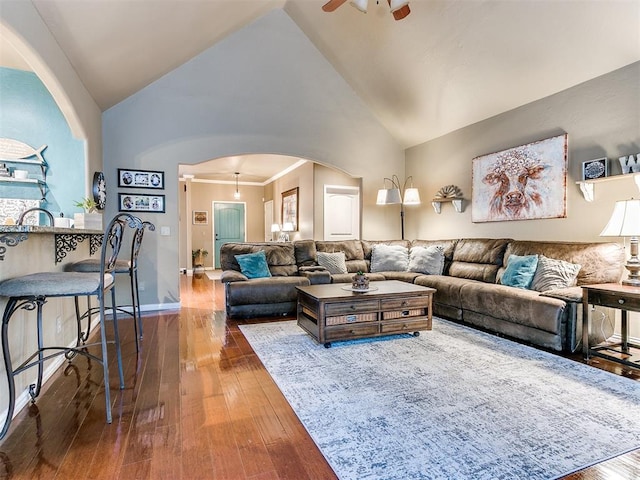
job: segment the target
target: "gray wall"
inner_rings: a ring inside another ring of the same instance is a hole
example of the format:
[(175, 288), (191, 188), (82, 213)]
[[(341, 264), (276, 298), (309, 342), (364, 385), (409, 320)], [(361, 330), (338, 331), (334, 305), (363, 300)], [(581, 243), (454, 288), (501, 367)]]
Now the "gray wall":
[[(178, 163), (193, 164), (224, 156), (251, 153), (276, 153), (314, 160), (363, 177), (365, 223), (363, 237), (380, 238), (378, 226), (393, 218), (388, 212), (375, 206), (375, 194), (382, 178), (393, 174), (404, 175), (404, 152), (340, 76), (287, 15), (282, 10), (275, 10), (249, 25), (104, 113), (103, 126), (105, 175), (109, 184), (116, 185), (116, 168), (121, 167), (163, 170), (165, 174), (167, 213), (141, 215), (157, 225), (171, 227), (171, 236), (148, 235), (141, 255), (140, 268), (147, 281), (141, 300), (144, 305), (174, 303), (179, 297), (178, 183), (177, 168)], [(107, 215), (115, 213), (115, 204), (107, 208)]]
[[(441, 215), (436, 215), (429, 202), (407, 210), (408, 238), (508, 237), (517, 239), (601, 241), (608, 240), (597, 236), (608, 221), (615, 201), (639, 196), (638, 190), (630, 177), (597, 184), (594, 203), (586, 202), (575, 182), (581, 179), (582, 162), (603, 157), (609, 157), (613, 175), (621, 173), (618, 156), (640, 153), (640, 62), (629, 66), (554, 95), (459, 130), (406, 151), (406, 172), (426, 187), (421, 190), (423, 200), (430, 200), (442, 186), (454, 184), (461, 188), (465, 197), (465, 205), (463, 214), (455, 213), (451, 204), (443, 204)], [(472, 158), (568, 132), (567, 218), (538, 220), (479, 223), (471, 223), (471, 200)]]

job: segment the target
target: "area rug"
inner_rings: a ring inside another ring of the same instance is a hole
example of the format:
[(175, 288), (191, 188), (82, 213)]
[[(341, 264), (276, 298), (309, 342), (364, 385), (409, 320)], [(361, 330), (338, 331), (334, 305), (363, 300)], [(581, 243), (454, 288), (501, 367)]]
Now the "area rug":
[(339, 478), (346, 479), (552, 479), (640, 447), (640, 383), (569, 360), (440, 319), (434, 319), (433, 330), (424, 332), (418, 337), (399, 335), (366, 340), (333, 343), (329, 350), (318, 344), (292, 321), (240, 326), (241, 330)]

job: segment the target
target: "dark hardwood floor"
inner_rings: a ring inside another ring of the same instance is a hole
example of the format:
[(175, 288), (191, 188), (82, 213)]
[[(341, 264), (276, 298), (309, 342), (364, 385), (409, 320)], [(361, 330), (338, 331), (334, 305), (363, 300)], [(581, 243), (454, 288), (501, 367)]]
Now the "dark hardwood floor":
[[(36, 404), (25, 409), (14, 419), (10, 432), (0, 445), (0, 479), (258, 479), (332, 479), (336, 477), (238, 329), (239, 322), (225, 320), (223, 286), (203, 276), (182, 277), (181, 282), (182, 310), (143, 317), (145, 336), (141, 353), (136, 357), (131, 319), (122, 319), (121, 330), (124, 354), (126, 390), (117, 390), (117, 371), (112, 367), (113, 423), (106, 425), (101, 367), (81, 356), (66, 365), (49, 381)], [(640, 479), (640, 449), (566, 477), (571, 480), (614, 479)], [(596, 366), (640, 381), (640, 372), (600, 360)]]

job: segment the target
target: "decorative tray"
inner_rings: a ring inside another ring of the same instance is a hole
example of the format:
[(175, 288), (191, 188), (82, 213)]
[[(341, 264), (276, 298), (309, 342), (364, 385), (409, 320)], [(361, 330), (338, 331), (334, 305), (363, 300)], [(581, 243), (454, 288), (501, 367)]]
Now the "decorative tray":
[(367, 289), (356, 289), (350, 286), (342, 286), (341, 288), (344, 290), (348, 291), (357, 292), (368, 292), (378, 290), (378, 287), (374, 286), (371, 286)]

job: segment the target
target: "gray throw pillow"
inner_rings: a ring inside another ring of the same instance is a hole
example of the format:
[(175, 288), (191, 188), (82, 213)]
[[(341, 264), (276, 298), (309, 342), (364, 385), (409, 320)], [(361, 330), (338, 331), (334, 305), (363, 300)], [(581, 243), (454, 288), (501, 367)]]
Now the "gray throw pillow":
[(432, 245), (427, 247), (417, 246), (411, 247), (410, 252), (408, 271), (413, 272), (421, 273), (429, 275), (441, 275), (444, 269), (444, 251), (443, 247), (436, 245)]
[(406, 247), (399, 245), (390, 245), (378, 244), (373, 246), (371, 258), (371, 272), (407, 271), (409, 263), (408, 249)]
[(317, 252), (317, 263), (321, 266), (326, 268), (331, 274), (335, 274), (348, 273), (347, 270), (344, 252), (326, 253), (328, 252)]
[(577, 276), (581, 268), (581, 265), (571, 263), (563, 260), (553, 259), (540, 255), (539, 256), (537, 268), (530, 288), (540, 292), (571, 287), (575, 285)]

